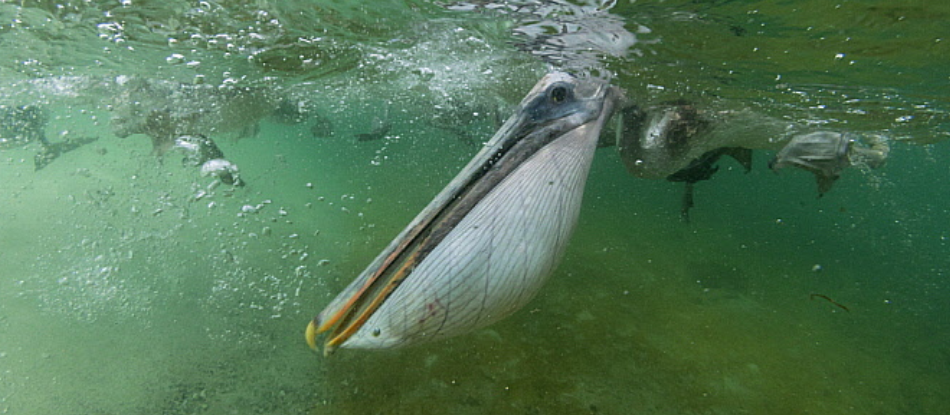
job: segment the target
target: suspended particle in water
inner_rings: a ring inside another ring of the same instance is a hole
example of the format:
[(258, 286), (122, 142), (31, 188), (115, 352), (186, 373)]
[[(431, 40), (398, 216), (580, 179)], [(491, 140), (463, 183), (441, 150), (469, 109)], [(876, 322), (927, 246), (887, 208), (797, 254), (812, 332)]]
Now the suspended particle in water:
[(185, 58), (185, 56), (184, 55), (175, 53), (167, 57), (166, 58), (166, 62), (169, 64), (178, 64), (183, 62)]

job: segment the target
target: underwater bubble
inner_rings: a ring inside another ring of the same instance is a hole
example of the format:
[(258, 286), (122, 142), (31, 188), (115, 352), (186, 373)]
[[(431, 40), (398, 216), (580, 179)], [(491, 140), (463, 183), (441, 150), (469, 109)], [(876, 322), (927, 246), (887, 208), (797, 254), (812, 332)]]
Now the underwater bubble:
[(183, 62), (185, 58), (185, 56), (181, 54), (176, 53), (169, 56), (165, 59), (167, 63), (172, 64), (179, 64)]

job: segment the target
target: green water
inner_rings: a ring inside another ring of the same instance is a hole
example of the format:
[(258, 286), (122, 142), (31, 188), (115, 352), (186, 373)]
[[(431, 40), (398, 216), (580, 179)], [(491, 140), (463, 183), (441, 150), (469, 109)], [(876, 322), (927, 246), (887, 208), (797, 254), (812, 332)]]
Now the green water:
[[(451, 12), (426, 2), (380, 2), (379, 6), (331, 2), (242, 2), (202, 5), (190, 2), (77, 3), (1, 2), (0, 103), (44, 104), (52, 115), (46, 134), (51, 138), (97, 136), (99, 140), (60, 157), (42, 171), (32, 169), (37, 145), (0, 150), (0, 414), (37, 414), (941, 414), (950, 413), (950, 194), (947, 48), (950, 6), (923, 1), (846, 1), (641, 1), (620, 3), (610, 11), (650, 30), (640, 35), (639, 55), (603, 58), (633, 101), (655, 102), (684, 96), (715, 109), (752, 109), (764, 115), (851, 131), (884, 133), (894, 138), (888, 163), (878, 170), (848, 169), (825, 197), (816, 198), (814, 178), (804, 171), (769, 172), (762, 152), (748, 175), (729, 159), (713, 180), (697, 184), (690, 225), (679, 220), (682, 184), (637, 179), (627, 174), (614, 148), (598, 149), (575, 237), (559, 269), (534, 301), (510, 318), (467, 336), (414, 348), (375, 352), (342, 350), (328, 359), (308, 350), (302, 329), (456, 173), (478, 148), (439, 121), (448, 109), (518, 101), (546, 70), (543, 64), (513, 46), (511, 14)], [(311, 98), (334, 126), (331, 137), (313, 137), (308, 124), (284, 125), (265, 118), (255, 138), (215, 137), (228, 157), (239, 165), (247, 187), (195, 198), (210, 182), (171, 154), (159, 161), (143, 134), (119, 139), (109, 130), (109, 95), (92, 88), (74, 95), (37, 88), (32, 81), (64, 76), (101, 79), (122, 75), (148, 76), (190, 83), (200, 74), (210, 85), (232, 76), (247, 85), (276, 87), (285, 94)], [(393, 126), (387, 139), (362, 143), (354, 139), (388, 104)], [(486, 139), (495, 128), (489, 116), (459, 122), (466, 132)], [(228, 34), (220, 43), (176, 41), (196, 34)], [(262, 50), (284, 57), (265, 65), (246, 57)], [(202, 63), (196, 69), (165, 60), (173, 52)], [(239, 215), (243, 205), (264, 205), (257, 214)], [(321, 59), (311, 67), (293, 58), (300, 54)], [(321, 38), (308, 46), (293, 41), (302, 35)], [(99, 25), (121, 20), (118, 33)]]

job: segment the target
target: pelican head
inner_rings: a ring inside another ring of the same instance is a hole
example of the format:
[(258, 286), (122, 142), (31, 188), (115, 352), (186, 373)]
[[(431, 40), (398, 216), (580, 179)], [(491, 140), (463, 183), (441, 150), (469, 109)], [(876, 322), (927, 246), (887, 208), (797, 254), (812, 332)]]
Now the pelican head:
[(308, 344), (316, 350), (316, 336), (325, 332), (324, 353), (329, 354), (337, 348), (381, 349), (416, 344), (467, 333), (504, 318), (527, 303), (551, 274), (564, 251), (576, 223), (586, 179), (602, 127), (609, 118), (621, 93), (602, 81), (576, 78), (564, 73), (551, 73), (540, 80), (486, 145), (374, 261), (309, 324), (305, 333)]

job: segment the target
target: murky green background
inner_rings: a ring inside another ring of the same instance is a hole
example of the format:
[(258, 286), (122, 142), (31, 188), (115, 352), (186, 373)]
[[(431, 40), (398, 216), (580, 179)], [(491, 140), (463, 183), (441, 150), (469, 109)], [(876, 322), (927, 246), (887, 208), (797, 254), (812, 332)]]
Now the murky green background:
[[(49, 138), (99, 136), (99, 141), (64, 155), (40, 172), (32, 171), (36, 145), (0, 151), (0, 413), (19, 414), (791, 414), (950, 414), (950, 183), (947, 164), (950, 6), (934, 1), (651, 1), (621, 2), (610, 11), (627, 19), (627, 29), (647, 28), (631, 56), (603, 58), (631, 99), (645, 104), (683, 96), (716, 109), (751, 109), (766, 115), (850, 131), (885, 133), (895, 140), (887, 166), (873, 171), (849, 169), (826, 196), (817, 199), (813, 177), (802, 171), (771, 172), (764, 166), (769, 154), (759, 152), (749, 175), (729, 159), (713, 181), (698, 183), (691, 224), (679, 221), (681, 184), (631, 178), (612, 147), (598, 150), (576, 235), (561, 266), (537, 299), (511, 318), (481, 331), (442, 343), (385, 352), (342, 351), (327, 359), (311, 352), (302, 341), (305, 324), (378, 253), (478, 149), (456, 131), (427, 120), (445, 116), (445, 109), (516, 102), (547, 69), (513, 45), (511, 14), (451, 12), (426, 2), (129, 2), (0, 2), (0, 101), (5, 104), (41, 103), (50, 109)], [(201, 74), (210, 85), (229, 78), (244, 85), (265, 86), (311, 100), (334, 127), (330, 137), (313, 137), (308, 124), (288, 125), (265, 119), (256, 138), (215, 137), (229, 159), (239, 164), (248, 187), (195, 199), (209, 181), (178, 162), (179, 154), (156, 158), (145, 135), (117, 139), (109, 129), (109, 96), (86, 88), (74, 94), (35, 87), (37, 79), (110, 79), (122, 74), (191, 82)], [(389, 105), (393, 127), (387, 139), (363, 143), (354, 140)], [(491, 119), (477, 118), (461, 123), (467, 133), (487, 138), (494, 129)], [(201, 64), (194, 68), (165, 59), (174, 52)], [(265, 203), (259, 214), (239, 215), (242, 205)], [(847, 311), (811, 294), (822, 294), (848, 307)]]

